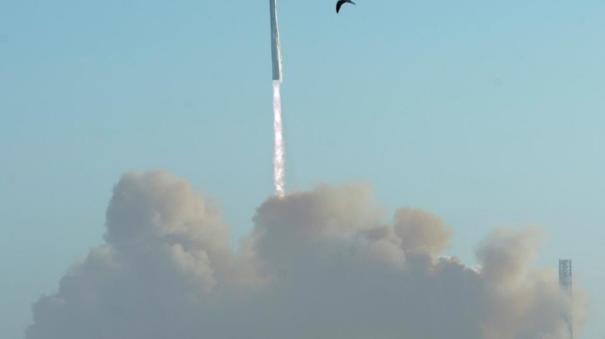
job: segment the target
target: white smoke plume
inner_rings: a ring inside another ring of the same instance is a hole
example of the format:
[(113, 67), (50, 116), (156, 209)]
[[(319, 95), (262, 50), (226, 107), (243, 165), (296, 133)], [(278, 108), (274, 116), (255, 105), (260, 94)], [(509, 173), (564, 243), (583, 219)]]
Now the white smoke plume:
[(236, 252), (229, 247), (229, 230), (216, 207), (206, 198), (195, 192), (186, 181), (163, 172), (125, 174), (115, 187), (107, 213), (105, 243), (95, 248), (63, 277), (56, 292), (41, 298), (34, 305), (34, 321), (27, 331), (27, 339), (200, 339), (284, 339), (390, 339), (394, 338), (427, 339), (504, 339), (567, 338), (566, 324), (561, 314), (573, 308), (576, 321), (581, 321), (584, 307), (581, 291), (574, 291), (573, 301), (559, 289), (555, 271), (535, 268), (532, 263), (539, 238), (535, 232), (496, 231), (478, 249), (479, 269), (469, 268), (457, 260), (440, 256), (451, 238), (451, 230), (437, 217), (420, 210), (405, 208), (398, 210), (389, 222), (367, 187), (354, 185), (340, 187), (322, 186), (312, 191), (291, 194), (266, 200), (257, 210), (254, 229)]
[(273, 160), (274, 170), (274, 184), (276, 196), (281, 197), (285, 196), (285, 148), (283, 136), (281, 99), (281, 80), (273, 80), (273, 101), (274, 123), (274, 156)]

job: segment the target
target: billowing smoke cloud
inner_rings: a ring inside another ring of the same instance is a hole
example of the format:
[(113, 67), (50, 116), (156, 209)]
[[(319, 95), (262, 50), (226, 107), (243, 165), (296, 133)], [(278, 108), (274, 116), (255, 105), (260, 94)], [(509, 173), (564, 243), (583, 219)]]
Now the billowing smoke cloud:
[(166, 339), (221, 338), (270, 339), (368, 339), (399, 338), (504, 339), (567, 338), (567, 329), (564, 314), (572, 308), (578, 321), (584, 306), (576, 290), (573, 301), (560, 291), (553, 270), (538, 270), (531, 265), (539, 237), (534, 231), (522, 232), (498, 231), (487, 238), (478, 251), (479, 269), (468, 268), (457, 260), (440, 256), (450, 239), (451, 231), (439, 218), (420, 210), (404, 208), (397, 211), (391, 221), (385, 220), (368, 187), (355, 185), (342, 187), (322, 186), (314, 190), (266, 200), (257, 210), (254, 230), (236, 252), (229, 247), (229, 230), (213, 203), (195, 192), (185, 180), (160, 172), (127, 174), (117, 183), (107, 214), (105, 244), (94, 249), (62, 278), (57, 292), (41, 298), (34, 306), (34, 322), (27, 331), (27, 339)]

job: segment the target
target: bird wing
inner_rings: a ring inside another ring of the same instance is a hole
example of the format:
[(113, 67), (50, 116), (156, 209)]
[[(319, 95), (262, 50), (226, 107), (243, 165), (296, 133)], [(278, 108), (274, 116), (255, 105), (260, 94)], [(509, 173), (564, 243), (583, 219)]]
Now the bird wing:
[(351, 0), (339, 0), (336, 5), (336, 11), (338, 14), (342, 6), (346, 3), (350, 3), (354, 5), (356, 3)]
[(336, 11), (338, 14), (341, 8), (344, 3), (344, 1), (343, 0), (339, 0), (336, 5)]

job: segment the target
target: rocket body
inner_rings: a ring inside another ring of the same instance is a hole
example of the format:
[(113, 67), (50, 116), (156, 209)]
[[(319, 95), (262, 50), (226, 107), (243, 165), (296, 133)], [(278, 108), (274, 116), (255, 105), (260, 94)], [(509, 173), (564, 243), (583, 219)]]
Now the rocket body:
[(276, 0), (269, 0), (270, 2), (271, 33), (271, 44), (272, 66), (273, 81), (282, 81), (282, 60), (281, 49), (280, 45), (278, 24), (277, 13)]

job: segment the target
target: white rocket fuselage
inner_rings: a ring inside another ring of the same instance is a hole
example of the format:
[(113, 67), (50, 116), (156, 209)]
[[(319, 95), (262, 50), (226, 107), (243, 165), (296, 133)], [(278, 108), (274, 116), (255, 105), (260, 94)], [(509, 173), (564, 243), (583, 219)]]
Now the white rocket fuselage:
[(274, 81), (282, 81), (282, 60), (281, 49), (280, 45), (278, 24), (276, 0), (269, 0), (270, 2), (271, 31), (271, 43), (272, 65), (272, 72)]

